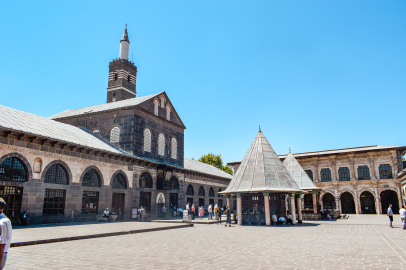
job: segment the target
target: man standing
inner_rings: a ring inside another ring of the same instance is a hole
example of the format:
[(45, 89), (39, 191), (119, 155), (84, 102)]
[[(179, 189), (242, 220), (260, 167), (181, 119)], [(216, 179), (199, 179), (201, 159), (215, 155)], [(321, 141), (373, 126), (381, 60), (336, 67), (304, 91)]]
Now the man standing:
[(4, 268), (7, 258), (8, 249), (9, 249), (11, 243), (12, 233), (12, 228), (10, 220), (4, 215), (3, 211), (6, 205), (5, 201), (1, 197), (0, 200), (0, 270)]
[(400, 210), (400, 214), (403, 225), (403, 228), (405, 231), (406, 227), (406, 206), (403, 206)]
[(188, 210), (188, 216), (190, 213), (190, 207), (189, 203), (187, 203), (186, 208), (187, 212)]
[(208, 218), (209, 220), (212, 219), (212, 207), (211, 203), (208, 207), (208, 211), (209, 215)]
[(390, 227), (394, 228), (393, 227), (393, 217), (392, 204), (389, 204), (389, 207), (387, 211), (387, 216), (389, 217), (390, 223)]
[(106, 217), (108, 220), (109, 223), (109, 214), (110, 214), (108, 209), (107, 207), (103, 214), (103, 217)]
[(165, 204), (162, 208), (162, 219), (165, 219), (166, 209)]
[(227, 223), (228, 224), (230, 228), (231, 226), (231, 211), (228, 205), (226, 207), (226, 211), (225, 209), (224, 214), (226, 214), (226, 222), (225, 226), (227, 227)]

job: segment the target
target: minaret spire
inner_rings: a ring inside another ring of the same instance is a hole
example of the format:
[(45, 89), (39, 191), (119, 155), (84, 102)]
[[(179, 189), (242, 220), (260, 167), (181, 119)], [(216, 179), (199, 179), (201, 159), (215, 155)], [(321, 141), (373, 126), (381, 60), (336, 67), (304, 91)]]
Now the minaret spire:
[(124, 32), (120, 41), (120, 52), (119, 57), (120, 59), (124, 59), (128, 60), (129, 50), (129, 44), (130, 44), (128, 35), (127, 30), (127, 24), (126, 24)]

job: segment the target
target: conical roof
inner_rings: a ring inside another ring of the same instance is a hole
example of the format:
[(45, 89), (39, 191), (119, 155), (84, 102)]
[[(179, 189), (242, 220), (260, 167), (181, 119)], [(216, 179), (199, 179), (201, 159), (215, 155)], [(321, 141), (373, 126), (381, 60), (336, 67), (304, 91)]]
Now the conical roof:
[(289, 150), (289, 153), (285, 160), (284, 160), (283, 164), (289, 172), (299, 187), (300, 188), (306, 190), (318, 190), (321, 188), (318, 188), (303, 169), (299, 163)]
[(278, 156), (260, 130), (245, 156), (237, 172), (233, 177), (227, 189), (222, 192), (223, 194), (242, 193), (271, 192), (298, 192), (303, 193), (280, 160)]
[(123, 41), (128, 41), (129, 43), (129, 40), (127, 30), (127, 25), (126, 23), (125, 29), (120, 42)]

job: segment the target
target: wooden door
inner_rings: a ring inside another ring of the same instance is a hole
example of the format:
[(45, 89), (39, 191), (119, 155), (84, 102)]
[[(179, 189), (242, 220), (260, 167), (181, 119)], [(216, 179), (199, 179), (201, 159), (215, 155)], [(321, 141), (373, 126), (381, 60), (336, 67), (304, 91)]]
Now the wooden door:
[(117, 220), (124, 220), (124, 210), (125, 194), (123, 193), (113, 193), (112, 204), (112, 209), (111, 211), (116, 213), (117, 217)]

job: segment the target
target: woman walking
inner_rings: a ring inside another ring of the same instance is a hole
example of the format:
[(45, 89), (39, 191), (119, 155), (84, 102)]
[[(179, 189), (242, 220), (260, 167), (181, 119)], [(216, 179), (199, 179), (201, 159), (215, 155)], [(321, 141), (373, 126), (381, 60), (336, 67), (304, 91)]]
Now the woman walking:
[(204, 211), (205, 211), (203, 206), (202, 205), (199, 209), (199, 220), (202, 220), (202, 218), (204, 215)]

